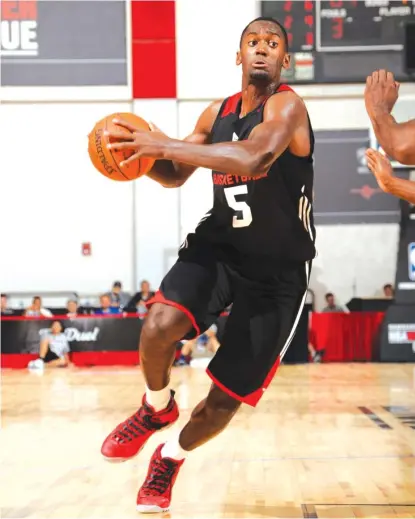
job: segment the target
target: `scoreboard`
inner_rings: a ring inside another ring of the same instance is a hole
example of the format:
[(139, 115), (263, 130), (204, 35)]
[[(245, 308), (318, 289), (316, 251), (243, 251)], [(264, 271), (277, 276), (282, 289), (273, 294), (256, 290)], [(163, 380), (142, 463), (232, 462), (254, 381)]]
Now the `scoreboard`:
[(414, 81), (414, 76), (408, 76), (405, 72), (404, 46), (405, 42), (405, 25), (415, 23), (415, 0), (390, 1), (386, 0), (281, 0), (273, 1), (267, 0), (261, 2), (261, 15), (275, 17), (283, 24), (287, 31), (292, 59), (291, 69), (284, 74), (285, 79), (293, 83), (334, 83), (363, 82), (372, 71), (381, 68), (385, 68), (393, 72), (399, 81)]

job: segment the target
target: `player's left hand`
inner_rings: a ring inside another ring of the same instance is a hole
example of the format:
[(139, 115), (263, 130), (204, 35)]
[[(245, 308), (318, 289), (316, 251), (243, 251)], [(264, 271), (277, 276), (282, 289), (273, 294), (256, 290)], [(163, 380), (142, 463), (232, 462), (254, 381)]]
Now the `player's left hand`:
[(163, 158), (165, 147), (167, 143), (172, 140), (168, 136), (163, 133), (152, 123), (149, 124), (151, 132), (147, 131), (138, 128), (126, 121), (121, 119), (114, 119), (113, 122), (121, 129), (114, 131), (106, 131), (105, 134), (111, 141), (106, 147), (113, 150), (124, 150), (128, 149), (136, 151), (133, 155), (119, 165), (123, 166), (140, 157), (150, 157), (155, 159), (159, 159)]
[(388, 186), (390, 185), (390, 181), (394, 178), (393, 175), (393, 169), (390, 162), (387, 157), (379, 152), (372, 149), (367, 149), (366, 151), (367, 163), (369, 168), (375, 176), (377, 180), (379, 186), (383, 191), (388, 192)]
[(400, 84), (396, 82), (392, 73), (385, 70), (380, 70), (372, 73), (372, 75), (368, 76), (366, 82), (366, 86), (364, 95), (366, 108), (370, 117), (374, 116), (377, 110), (385, 111), (390, 114), (398, 98)]

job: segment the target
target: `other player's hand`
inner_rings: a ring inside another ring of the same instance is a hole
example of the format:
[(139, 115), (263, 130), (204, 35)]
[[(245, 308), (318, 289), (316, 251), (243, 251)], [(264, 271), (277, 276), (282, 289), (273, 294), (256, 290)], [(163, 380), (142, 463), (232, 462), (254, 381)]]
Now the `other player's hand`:
[(370, 76), (367, 77), (365, 91), (364, 95), (366, 108), (368, 113), (371, 118), (379, 111), (390, 113), (398, 98), (400, 84), (396, 82), (392, 73), (385, 70), (374, 71)]
[(132, 161), (140, 157), (149, 157), (157, 159), (163, 158), (164, 150), (166, 145), (171, 139), (160, 130), (152, 123), (150, 123), (150, 132), (136, 128), (135, 126), (124, 120), (115, 118), (112, 122), (121, 128), (115, 131), (106, 131), (105, 134), (112, 141), (106, 146), (110, 149), (117, 150), (124, 150), (128, 149), (136, 151), (133, 155), (119, 165), (123, 166)]
[(391, 164), (387, 157), (379, 152), (372, 149), (366, 150), (367, 163), (369, 168), (376, 178), (379, 186), (383, 191), (388, 192), (388, 188), (390, 181), (393, 177), (393, 169)]

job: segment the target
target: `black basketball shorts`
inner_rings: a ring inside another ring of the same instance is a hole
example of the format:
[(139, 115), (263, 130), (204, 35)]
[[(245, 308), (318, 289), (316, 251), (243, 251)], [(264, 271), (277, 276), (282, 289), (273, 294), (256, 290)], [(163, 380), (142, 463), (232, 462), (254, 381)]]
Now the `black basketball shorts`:
[(223, 334), (220, 348), (208, 366), (207, 373), (215, 384), (230, 395), (242, 402), (255, 406), (270, 383), (279, 365), (293, 338), (305, 302), (311, 264), (307, 263), (281, 267), (278, 272), (260, 281), (247, 278), (242, 276), (225, 263), (214, 261), (199, 261), (196, 254), (193, 260), (178, 260), (162, 281), (159, 291), (146, 305), (150, 306), (157, 302), (166, 304), (182, 310), (190, 319), (193, 329), (184, 339), (194, 338), (204, 332), (215, 322), (226, 307), (233, 303)]
[(59, 359), (60, 357), (49, 348), (48, 349), (48, 350), (43, 360), (44, 360), (45, 363), (48, 363), (55, 360)]

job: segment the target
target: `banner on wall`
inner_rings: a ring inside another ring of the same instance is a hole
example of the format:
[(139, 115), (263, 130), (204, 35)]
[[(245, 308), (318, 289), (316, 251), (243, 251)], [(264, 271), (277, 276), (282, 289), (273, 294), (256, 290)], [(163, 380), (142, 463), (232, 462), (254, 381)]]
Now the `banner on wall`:
[(365, 153), (369, 145), (369, 130), (328, 130), (315, 132), (315, 220), (318, 225), (325, 225), (362, 223), (398, 223), (400, 218), (399, 200), (384, 193), (377, 184), (376, 180), (367, 167)]
[(66, 0), (7, 0), (0, 3), (1, 15), (0, 36), (1, 76), (3, 86), (127, 86), (126, 21), (126, 3), (122, 0), (84, 0), (80, 1)]
[(380, 360), (386, 362), (415, 362), (415, 304), (393, 304), (387, 311), (383, 325), (381, 345), (381, 356)]
[[(129, 318), (117, 317), (94, 318), (90, 317), (80, 317), (75, 319), (66, 319), (61, 321), (64, 327), (64, 332), (70, 344), (71, 351), (77, 352), (88, 351), (137, 351), (142, 324), (142, 320), (136, 317)], [(49, 332), (52, 322), (56, 319), (24, 320), (13, 320), (2, 319), (1, 328), (2, 354), (38, 353), (41, 340)]]
[(395, 283), (395, 301), (399, 304), (410, 304), (415, 305), (415, 208), (405, 201), (401, 201), (401, 220), (399, 242)]

